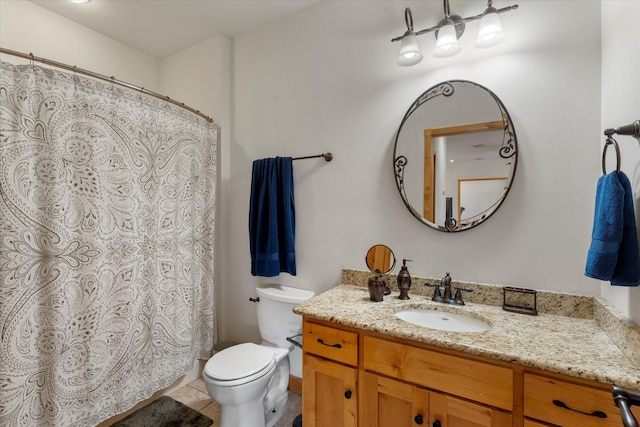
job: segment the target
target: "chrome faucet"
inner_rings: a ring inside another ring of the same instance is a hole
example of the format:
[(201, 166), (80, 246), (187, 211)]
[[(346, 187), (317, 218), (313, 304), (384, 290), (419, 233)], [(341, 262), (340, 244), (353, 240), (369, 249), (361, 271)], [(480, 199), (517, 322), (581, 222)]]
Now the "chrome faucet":
[[(452, 298), (451, 274), (447, 272), (445, 276), (441, 279), (439, 284), (435, 284), (425, 283), (425, 286), (434, 287), (434, 293), (431, 301), (454, 305), (465, 305), (462, 296), (462, 291), (468, 292), (472, 292), (472, 289), (463, 287), (454, 287), (456, 290), (455, 294)], [(444, 296), (441, 292), (441, 285), (444, 290)]]

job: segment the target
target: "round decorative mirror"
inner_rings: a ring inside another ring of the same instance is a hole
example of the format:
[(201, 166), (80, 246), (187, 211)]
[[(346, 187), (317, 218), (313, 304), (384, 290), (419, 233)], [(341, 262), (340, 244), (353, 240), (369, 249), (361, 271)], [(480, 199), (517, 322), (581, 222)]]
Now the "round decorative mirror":
[(405, 204), (414, 217), (431, 228), (446, 232), (456, 232), (470, 229), (484, 222), (500, 207), (512, 186), (517, 164), (517, 141), (514, 127), (508, 112), (498, 97), (488, 89), (476, 83), (463, 80), (451, 80), (435, 85), (419, 96), (409, 108), (404, 117), (397, 132), (394, 149), (394, 173), (398, 189)]
[(371, 247), (366, 254), (366, 265), (371, 272), (378, 274), (385, 274), (390, 272), (394, 268), (396, 261), (393, 251), (385, 245), (378, 244)]

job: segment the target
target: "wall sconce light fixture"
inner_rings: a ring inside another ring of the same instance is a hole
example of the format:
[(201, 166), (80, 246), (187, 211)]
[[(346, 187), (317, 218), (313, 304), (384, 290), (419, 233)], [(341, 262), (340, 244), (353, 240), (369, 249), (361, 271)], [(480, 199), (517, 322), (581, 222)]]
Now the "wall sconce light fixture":
[(484, 48), (496, 45), (504, 40), (505, 36), (502, 30), (499, 14), (516, 9), (518, 4), (497, 9), (492, 6), (492, 0), (488, 0), (487, 7), (483, 13), (465, 18), (450, 14), (449, 0), (443, 0), (445, 17), (435, 26), (420, 31), (414, 32), (412, 14), (409, 8), (405, 8), (405, 19), (407, 30), (403, 35), (392, 39), (392, 42), (401, 41), (400, 54), (397, 61), (399, 65), (410, 66), (419, 63), (423, 58), (417, 43), (417, 36), (435, 31), (436, 45), (433, 55), (437, 57), (448, 57), (457, 54), (461, 49), (458, 40), (465, 31), (465, 23), (476, 20), (480, 20), (480, 26), (475, 46), (479, 48)]

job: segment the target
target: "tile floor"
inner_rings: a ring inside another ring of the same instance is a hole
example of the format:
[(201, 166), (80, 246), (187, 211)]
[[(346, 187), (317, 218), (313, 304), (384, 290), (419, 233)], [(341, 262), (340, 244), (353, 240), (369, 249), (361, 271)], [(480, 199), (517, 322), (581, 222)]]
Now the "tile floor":
[[(203, 378), (198, 378), (187, 385), (171, 393), (170, 396), (174, 399), (198, 411), (212, 419), (214, 422), (213, 427), (220, 426), (220, 405), (211, 398), (208, 393)], [(295, 417), (301, 413), (301, 396), (289, 390), (288, 402), (287, 407), (283, 415), (274, 427), (291, 427)]]

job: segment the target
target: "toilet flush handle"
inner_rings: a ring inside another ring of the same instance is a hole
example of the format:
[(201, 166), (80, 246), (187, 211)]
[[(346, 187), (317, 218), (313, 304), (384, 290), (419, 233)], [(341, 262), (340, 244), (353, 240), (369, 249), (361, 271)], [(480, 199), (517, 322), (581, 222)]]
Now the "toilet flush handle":
[(249, 298), (249, 301), (253, 302), (257, 302), (256, 303), (260, 301), (259, 297), (255, 298)]

